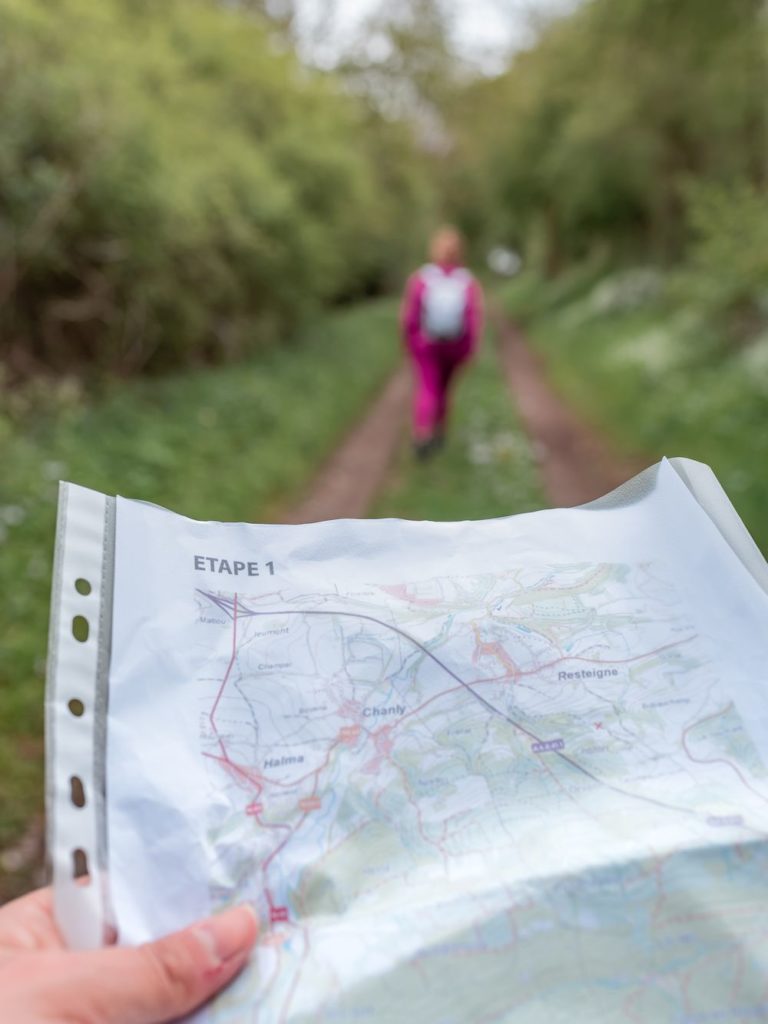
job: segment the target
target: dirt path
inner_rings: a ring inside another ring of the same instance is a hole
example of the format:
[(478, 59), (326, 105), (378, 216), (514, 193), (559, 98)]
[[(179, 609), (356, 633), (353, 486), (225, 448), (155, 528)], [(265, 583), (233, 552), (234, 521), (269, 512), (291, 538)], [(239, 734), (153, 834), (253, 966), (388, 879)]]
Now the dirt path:
[(395, 373), (364, 416), (352, 430), (311, 483), (304, 498), (281, 518), (284, 523), (313, 522), (337, 518), (360, 518), (366, 515), (384, 482), (397, 450), (406, 421), (406, 412), (410, 390), (408, 369), (404, 364)]
[(543, 361), (530, 347), (520, 329), (496, 311), (494, 322), (499, 338), (499, 353), (509, 387), (517, 404), (523, 426), (531, 440), (546, 494), (555, 507), (567, 507), (587, 502), (605, 494), (644, 468), (648, 463), (641, 460), (617, 455), (605, 440), (565, 403), (549, 383)]

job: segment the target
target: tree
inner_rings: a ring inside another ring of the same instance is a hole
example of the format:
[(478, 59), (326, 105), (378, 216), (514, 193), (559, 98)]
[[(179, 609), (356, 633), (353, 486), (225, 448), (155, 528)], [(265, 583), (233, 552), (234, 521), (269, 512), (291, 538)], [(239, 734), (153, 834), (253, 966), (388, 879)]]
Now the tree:
[(505, 76), (473, 87), (453, 126), (466, 154), (476, 153), (463, 163), (491, 199), (485, 221), (513, 225), (519, 241), (532, 234), (544, 240), (543, 264), (553, 272), (567, 259), (608, 243), (617, 254), (633, 251), (664, 260), (679, 259), (686, 241), (686, 188), (691, 178), (718, 181), (745, 178), (758, 185), (765, 181), (766, 139), (766, 30), (760, 0), (729, 0), (703, 5), (695, 0), (621, 0), (590, 0), (570, 15), (552, 22), (528, 51), (518, 56)]

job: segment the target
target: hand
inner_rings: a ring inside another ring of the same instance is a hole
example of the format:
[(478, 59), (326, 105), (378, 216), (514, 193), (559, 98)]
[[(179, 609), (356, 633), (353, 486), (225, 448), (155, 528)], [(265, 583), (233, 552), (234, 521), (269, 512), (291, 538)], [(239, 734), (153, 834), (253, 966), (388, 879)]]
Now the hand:
[(115, 947), (83, 953), (66, 949), (53, 919), (51, 889), (42, 889), (0, 907), (0, 1020), (5, 1024), (163, 1024), (193, 1011), (226, 985), (244, 967), (258, 931), (256, 916), (247, 906), (230, 909), (157, 941), (134, 948)]

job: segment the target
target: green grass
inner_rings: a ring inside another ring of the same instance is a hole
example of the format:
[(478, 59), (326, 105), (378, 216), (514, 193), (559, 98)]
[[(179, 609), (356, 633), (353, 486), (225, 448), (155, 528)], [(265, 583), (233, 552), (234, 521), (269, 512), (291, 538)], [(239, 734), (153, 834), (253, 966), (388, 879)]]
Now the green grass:
[(625, 303), (610, 301), (612, 284), (609, 279), (601, 303), (589, 287), (561, 302), (551, 302), (551, 286), (524, 284), (509, 289), (507, 309), (522, 319), (534, 344), (546, 356), (551, 376), (558, 391), (623, 450), (655, 458), (665, 455), (683, 455), (711, 465), (760, 547), (768, 550), (768, 336), (740, 350), (729, 346), (693, 307), (680, 307), (661, 293)]
[(3, 592), (3, 642), (0, 651), (0, 849), (19, 836), (30, 816), (41, 811), (43, 692), (51, 566), (58, 478), (68, 479), (96, 489), (151, 501), (200, 519), (263, 521), (276, 517), (280, 504), (291, 499), (375, 392), (399, 358), (394, 304), (385, 302), (325, 316), (288, 343), (245, 365), (191, 372), (167, 378), (109, 383), (98, 398), (87, 397), (73, 381), (38, 382), (21, 393), (0, 390), (0, 449), (3, 453), (0, 486), (0, 580)]
[(391, 486), (378, 502), (374, 514), (414, 519), (458, 520), (496, 517), (543, 507), (546, 503), (539, 490), (528, 442), (521, 429), (495, 355), (490, 345), (486, 343), (480, 355), (457, 381), (453, 411), (445, 448), (427, 463), (416, 462), (409, 448), (404, 448)]

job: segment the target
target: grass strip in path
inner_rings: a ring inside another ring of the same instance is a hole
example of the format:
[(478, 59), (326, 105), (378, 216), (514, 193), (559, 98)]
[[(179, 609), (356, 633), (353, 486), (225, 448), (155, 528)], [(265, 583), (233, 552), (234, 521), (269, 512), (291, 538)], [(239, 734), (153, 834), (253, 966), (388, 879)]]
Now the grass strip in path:
[(453, 520), (491, 518), (540, 508), (546, 503), (539, 488), (530, 446), (517, 417), (492, 347), (487, 342), (476, 359), (457, 380), (451, 420), (445, 448), (426, 463), (416, 462), (409, 447), (404, 446), (392, 482), (375, 506), (374, 514), (408, 519)]
[(543, 486), (551, 503), (558, 507), (570, 507), (586, 503), (606, 494), (645, 468), (648, 462), (641, 459), (618, 456), (598, 433), (589, 427), (561, 398), (550, 385), (543, 360), (530, 347), (522, 331), (497, 311), (495, 317), (502, 361), (511, 393), (514, 397), (520, 416), (538, 458)]
[[(0, 660), (0, 851), (17, 842), (29, 821), (42, 812), (43, 754), (43, 687), (57, 484), (60, 477), (100, 490), (148, 500), (199, 519), (267, 521), (296, 494), (392, 373), (399, 356), (395, 303), (385, 301), (324, 316), (288, 342), (243, 365), (187, 372), (165, 378), (110, 382), (96, 401), (70, 381), (40, 382), (19, 394), (0, 390), (0, 448), (3, 452), (0, 485), (0, 582), (3, 594)], [(7, 878), (14, 860), (0, 862), (0, 900), (24, 882)]]

